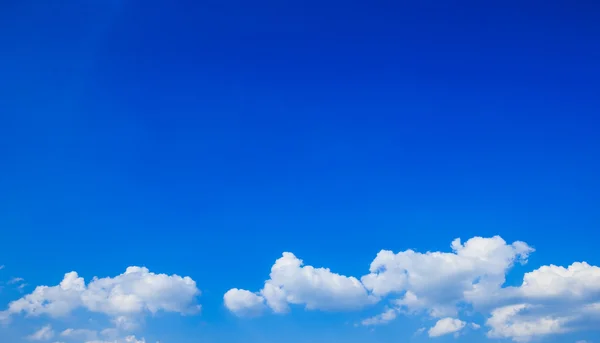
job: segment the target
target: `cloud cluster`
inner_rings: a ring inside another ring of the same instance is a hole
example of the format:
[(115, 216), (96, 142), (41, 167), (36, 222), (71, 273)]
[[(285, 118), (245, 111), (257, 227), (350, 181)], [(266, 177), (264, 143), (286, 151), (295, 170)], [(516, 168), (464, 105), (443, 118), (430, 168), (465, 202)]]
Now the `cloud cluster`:
[[(328, 269), (306, 266), (292, 253), (287, 252), (273, 264), (270, 277), (258, 292), (233, 288), (224, 295), (224, 305), (237, 316), (256, 315), (269, 308), (276, 313), (287, 313), (292, 305), (300, 305), (313, 310), (348, 310), (357, 309), (383, 301), (387, 302), (387, 309), (379, 315), (363, 320), (361, 324), (366, 326), (385, 324), (395, 319), (398, 313), (411, 314), (422, 313), (438, 321), (428, 330), (429, 336), (436, 337), (451, 333), (457, 333), (467, 327), (467, 322), (458, 318), (469, 308), (483, 312), (488, 317), (485, 323), (488, 328), (487, 336), (491, 338), (507, 338), (519, 342), (526, 342), (532, 339), (570, 331), (586, 321), (600, 319), (600, 268), (579, 261), (567, 267), (550, 265), (541, 267), (524, 275), (522, 285), (515, 287), (504, 287), (506, 274), (517, 263), (524, 264), (534, 249), (525, 242), (517, 241), (509, 244), (499, 236), (489, 237), (474, 237), (463, 243), (458, 239), (451, 242), (451, 252), (420, 252), (409, 250), (396, 253), (386, 250), (380, 251), (371, 263), (368, 273), (360, 278), (336, 274)], [(477, 329), (479, 324), (471, 323), (471, 327)]]
[(504, 283), (506, 272), (517, 262), (524, 263), (533, 249), (523, 242), (507, 244), (500, 236), (489, 238), (473, 237), (463, 244), (458, 238), (451, 243), (452, 252), (431, 252), (421, 253), (410, 250), (397, 253), (385, 250), (379, 252), (370, 267), (370, 273), (361, 278), (362, 282), (373, 294), (382, 297), (392, 294), (404, 293), (401, 297), (395, 300), (395, 304), (410, 312), (426, 311), (433, 317), (438, 318), (457, 315), (457, 304), (465, 299), (465, 293), (478, 291), (488, 294), (493, 290), (497, 289)]
[(83, 308), (96, 313), (102, 313), (110, 316), (125, 323), (127, 319), (146, 312), (153, 313), (161, 311), (185, 314), (198, 312), (200, 308), (196, 303), (196, 298), (200, 293), (194, 280), (189, 277), (183, 277), (176, 275), (156, 274), (143, 267), (128, 267), (124, 273), (114, 277), (94, 278), (87, 284), (76, 272), (67, 273), (59, 284), (55, 286), (39, 286), (31, 293), (15, 301), (11, 302), (5, 311), (0, 312), (0, 319), (7, 319), (12, 316), (23, 313), (28, 316), (34, 316), (47, 315), (51, 317), (59, 317), (67, 315), (76, 309)]
[(301, 305), (310, 310), (334, 311), (339, 310), (355, 310), (377, 302), (377, 297), (371, 295), (360, 281), (356, 278), (333, 273), (328, 268), (317, 268), (306, 265), (292, 253), (286, 252), (272, 266), (269, 280), (265, 281), (264, 287), (256, 293), (240, 289), (231, 289), (224, 296), (224, 301), (227, 308), (239, 316), (257, 314), (268, 308), (277, 313), (285, 313), (289, 311), (289, 304)]
[(500, 289), (493, 300), (497, 303), (510, 305), (500, 306), (493, 310), (486, 324), (490, 329), (488, 336), (492, 338), (510, 338), (517, 342), (527, 342), (533, 338), (572, 331), (588, 322), (597, 322), (600, 318), (600, 268), (588, 264), (584, 262), (576, 262), (565, 268), (553, 265), (543, 266), (531, 272), (525, 274), (521, 285), (517, 287), (508, 287)]
[[(361, 276), (346, 276), (322, 267), (307, 265), (292, 253), (286, 252), (273, 263), (269, 277), (258, 291), (232, 288), (223, 295), (224, 305), (236, 316), (258, 316), (267, 311), (284, 315), (296, 305), (309, 310), (332, 311), (355, 311), (379, 303), (384, 307), (384, 312), (359, 322), (364, 326), (384, 325), (402, 315), (423, 314), (432, 321), (430, 327), (419, 329), (433, 338), (451, 334), (458, 335), (470, 328), (477, 329), (485, 325), (488, 338), (509, 339), (521, 343), (552, 335), (570, 332), (600, 321), (600, 268), (584, 262), (575, 262), (568, 266), (545, 265), (524, 274), (519, 286), (505, 286), (506, 275), (516, 263), (524, 264), (534, 249), (525, 242), (508, 243), (499, 236), (487, 237), (474, 237), (463, 242), (459, 238), (451, 242), (449, 251), (420, 252), (412, 250), (396, 252), (382, 250), (374, 258), (365, 274)], [(124, 273), (113, 277), (94, 278), (88, 283), (75, 272), (67, 273), (58, 285), (36, 287), (34, 291), (10, 303), (7, 309), (0, 312), (0, 321), (17, 315), (58, 317), (66, 316), (79, 309), (107, 315), (114, 327), (99, 331), (80, 329), (67, 329), (58, 334), (48, 324), (26, 338), (35, 341), (49, 341), (57, 336), (60, 340), (90, 343), (146, 343), (131, 334), (146, 313), (169, 312), (192, 315), (201, 309), (196, 300), (200, 293), (195, 281), (189, 277), (153, 273), (142, 267), (128, 267)], [(484, 323), (477, 324), (467, 318), (473, 311), (485, 314)], [(22, 279), (12, 279), (13, 284), (21, 283)]]

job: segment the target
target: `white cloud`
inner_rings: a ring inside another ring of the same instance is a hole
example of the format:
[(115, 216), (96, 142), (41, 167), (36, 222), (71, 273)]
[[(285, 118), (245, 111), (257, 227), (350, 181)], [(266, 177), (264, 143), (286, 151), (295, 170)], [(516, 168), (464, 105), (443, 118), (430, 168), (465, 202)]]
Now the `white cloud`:
[(124, 273), (112, 278), (94, 278), (86, 285), (84, 279), (75, 272), (67, 273), (59, 285), (53, 286), (39, 286), (31, 293), (17, 300), (10, 303), (8, 309), (0, 313), (0, 319), (5, 319), (13, 315), (21, 313), (31, 316), (47, 315), (53, 317), (58, 317), (66, 315), (78, 308), (83, 308), (96, 313), (103, 313), (116, 318), (120, 316), (129, 317), (147, 312), (154, 313), (159, 311), (174, 312), (183, 314), (196, 313), (201, 307), (195, 304), (195, 299), (200, 293), (194, 280), (189, 277), (181, 277), (177, 275), (156, 274), (151, 272), (146, 268), (138, 267), (128, 267)]
[(23, 281), (24, 281), (24, 279), (19, 277), (15, 277), (13, 278), (6, 283), (10, 285), (13, 284), (19, 283)]
[(34, 333), (32, 335), (28, 336), (28, 339), (38, 341), (49, 340), (54, 337), (54, 332), (51, 326), (49, 325), (45, 325), (47, 326), (44, 326)]
[(530, 313), (523, 313), (529, 310), (535, 310), (534, 306), (526, 304), (517, 304), (503, 307), (494, 310), (486, 323), (491, 329), (487, 335), (491, 338), (509, 338), (517, 342), (527, 342), (536, 337), (546, 336), (552, 334), (563, 333), (569, 330), (564, 326), (574, 319), (571, 317), (563, 317), (541, 316)]
[(246, 290), (236, 289), (230, 289), (224, 296), (224, 301), (225, 305), (230, 311), (239, 316), (251, 316), (260, 314), (265, 308), (265, 301), (264, 297)]
[(534, 338), (557, 334), (575, 330), (579, 323), (591, 320), (599, 320), (600, 313), (600, 277), (600, 268), (584, 262), (576, 262), (567, 267), (551, 265), (541, 267), (524, 275), (522, 285), (515, 287), (506, 287), (493, 294), (488, 295), (488, 299), (500, 305), (492, 313), (486, 324), (491, 329), (488, 333), (489, 337), (510, 338), (517, 342), (527, 342)]
[[(498, 236), (490, 238), (472, 238), (463, 245), (458, 239), (452, 243), (453, 253), (433, 252), (422, 254), (410, 250), (395, 254), (388, 251), (381, 251), (371, 265), (371, 273), (361, 279), (368, 289), (381, 296), (404, 292), (400, 299), (390, 301), (407, 313), (417, 313), (423, 310), (432, 317), (459, 316), (459, 305), (467, 304), (486, 314), (489, 308), (493, 311), (486, 324), (490, 329), (488, 336), (498, 338), (508, 338), (520, 342), (573, 330), (581, 323), (600, 320), (600, 268), (584, 262), (576, 262), (567, 267), (555, 266), (543, 266), (524, 275), (522, 285), (517, 287), (503, 287), (506, 274), (515, 262), (524, 262), (533, 249), (523, 242), (508, 244)], [(473, 329), (478, 329), (477, 324), (472, 324)]]
[[(479, 312), (487, 316), (488, 337), (510, 339), (519, 342), (575, 330), (600, 320), (600, 268), (584, 262), (576, 262), (566, 267), (551, 265), (541, 267), (525, 274), (521, 286), (505, 287), (506, 274), (517, 263), (524, 264), (534, 249), (525, 242), (517, 241), (510, 244), (498, 236), (488, 238), (474, 237), (463, 243), (457, 238), (451, 244), (451, 252), (434, 251), (425, 253), (408, 250), (396, 253), (386, 250), (380, 251), (370, 265), (369, 273), (360, 278), (335, 274), (328, 269), (306, 266), (290, 252), (276, 261), (262, 290), (254, 293), (233, 288), (224, 297), (225, 304), (233, 313), (259, 313), (267, 306), (277, 313), (288, 312), (290, 304), (304, 305), (308, 309), (331, 310), (345, 310), (358, 309), (382, 300), (387, 301), (387, 309), (377, 316), (362, 320), (361, 325), (384, 324), (394, 319), (398, 313), (411, 314), (425, 313), (432, 318), (440, 319), (430, 330), (431, 336), (460, 331), (467, 324), (459, 318), (465, 310)], [(481, 329), (478, 324), (470, 323), (472, 329)]]
[(4, 269), (5, 267), (5, 265), (0, 265), (0, 270)]
[(394, 309), (387, 309), (382, 313), (377, 315), (363, 320), (361, 321), (361, 325), (365, 326), (369, 326), (385, 324), (393, 320), (397, 317), (397, 311)]
[(466, 322), (453, 318), (447, 317), (437, 321), (435, 325), (428, 330), (429, 337), (437, 337), (449, 334), (458, 332), (466, 326)]
[[(516, 288), (518, 294), (528, 298), (557, 298), (573, 300), (580, 299), (585, 299), (591, 296), (596, 296), (600, 294), (600, 267), (592, 266), (585, 262), (576, 262), (565, 268), (561, 266), (550, 265), (541, 267), (524, 275), (522, 286)], [(510, 291), (514, 288), (506, 288)]]
[(304, 265), (302, 260), (298, 259), (294, 254), (287, 252), (275, 262), (271, 269), (270, 279), (266, 281), (263, 289), (256, 293), (238, 289), (229, 290), (226, 294), (225, 305), (234, 313), (258, 309), (263, 301), (276, 313), (284, 313), (289, 311), (289, 304), (302, 305), (307, 309), (331, 311), (340, 310), (355, 310), (376, 302), (377, 298), (369, 294), (361, 282), (356, 277), (349, 277), (334, 273), (326, 268), (317, 268)]
[[(504, 282), (506, 273), (516, 262), (525, 263), (529, 254), (535, 250), (520, 240), (509, 245), (499, 236), (488, 238), (474, 237), (462, 244), (459, 238), (451, 242), (452, 252), (431, 252), (421, 253), (411, 250), (395, 253), (385, 250), (380, 251), (371, 264), (369, 273), (360, 279), (336, 274), (325, 268), (315, 268), (311, 266), (303, 266), (303, 262), (291, 253), (285, 253), (272, 267), (270, 279), (266, 281), (263, 289), (255, 293), (235, 288), (227, 292), (224, 298), (226, 307), (236, 314), (245, 312), (259, 313), (265, 304), (277, 313), (286, 313), (289, 309), (289, 304), (305, 305), (306, 309), (333, 310), (345, 310), (358, 309), (377, 302), (387, 296), (396, 294), (401, 297), (391, 301), (391, 305), (409, 313), (425, 311), (434, 318), (458, 315), (457, 305), (466, 300), (464, 295), (470, 292), (475, 300), (479, 294), (489, 295), (500, 288)], [(369, 323), (385, 323), (386, 319), (374, 318)], [(392, 311), (386, 315), (391, 316), (396, 314)]]
[(499, 236), (490, 238), (474, 237), (462, 244), (459, 238), (454, 240), (451, 245), (453, 252), (431, 252), (421, 253), (409, 250), (395, 254), (390, 251), (382, 250), (371, 264), (370, 273), (361, 279), (364, 285), (377, 296), (406, 293), (395, 303), (410, 312), (425, 310), (434, 318), (457, 315), (456, 305), (464, 299), (465, 292), (479, 290), (483, 292), (497, 289), (504, 283), (506, 272), (517, 262), (524, 263), (533, 249), (523, 242), (508, 244)]

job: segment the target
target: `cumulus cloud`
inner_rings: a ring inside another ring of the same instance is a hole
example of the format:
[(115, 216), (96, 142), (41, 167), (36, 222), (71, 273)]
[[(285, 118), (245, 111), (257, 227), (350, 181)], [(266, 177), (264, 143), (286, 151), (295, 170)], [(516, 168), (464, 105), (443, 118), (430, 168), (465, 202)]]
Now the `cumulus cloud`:
[(240, 316), (248, 316), (260, 314), (266, 308), (265, 304), (265, 300), (263, 296), (246, 290), (238, 289), (231, 289), (225, 293), (224, 298), (225, 306), (234, 313)]
[(545, 336), (551, 334), (562, 333), (567, 331), (565, 325), (573, 319), (568, 317), (537, 316), (531, 313), (527, 314), (525, 310), (532, 309), (532, 306), (527, 304), (519, 304), (502, 307), (494, 310), (486, 323), (491, 329), (486, 335), (491, 338), (510, 338), (516, 342), (527, 342), (536, 337)]
[(495, 301), (504, 305), (500, 306), (493, 310), (486, 324), (490, 329), (487, 336), (497, 338), (509, 338), (517, 342), (526, 342), (536, 338), (575, 330), (577, 325), (592, 320), (596, 321), (600, 315), (600, 268), (592, 266), (585, 262), (576, 262), (567, 267), (551, 265), (543, 266), (531, 272), (525, 273), (522, 284), (516, 287), (506, 287), (496, 293)]
[(31, 293), (17, 300), (10, 303), (7, 310), (0, 312), (0, 319), (6, 319), (13, 315), (23, 313), (28, 316), (47, 315), (53, 317), (59, 317), (67, 315), (76, 309), (83, 308), (93, 312), (105, 314), (115, 318), (121, 317), (126, 318), (146, 312), (155, 313), (159, 311), (172, 312), (184, 314), (195, 313), (200, 309), (195, 300), (200, 293), (194, 280), (189, 277), (183, 277), (176, 275), (156, 274), (143, 267), (128, 267), (124, 273), (114, 277), (94, 278), (86, 285), (85, 280), (75, 272), (66, 273), (61, 283), (55, 286), (39, 286)]
[[(462, 330), (466, 324), (460, 317), (466, 309), (477, 311), (487, 316), (486, 324), (488, 337), (511, 339), (517, 342), (526, 342), (532, 339), (567, 332), (600, 320), (600, 268), (584, 262), (576, 262), (567, 267), (551, 265), (543, 266), (524, 274), (521, 285), (508, 287), (504, 285), (507, 273), (517, 263), (524, 264), (534, 249), (526, 243), (519, 241), (508, 243), (499, 236), (489, 237), (474, 237), (463, 243), (459, 238), (451, 242), (451, 252), (419, 252), (412, 250), (397, 252), (381, 250), (370, 265), (369, 273), (359, 278), (335, 274), (328, 269), (306, 266), (291, 253), (286, 253), (273, 264), (270, 277), (261, 291), (253, 292), (233, 288), (224, 295), (225, 306), (237, 315), (260, 314), (266, 307), (279, 314), (289, 311), (290, 304), (304, 305), (307, 309), (328, 310), (345, 310), (358, 309), (382, 301), (388, 302), (384, 313), (363, 320), (361, 324), (367, 326), (388, 323), (400, 313), (409, 314), (423, 313), (437, 321), (429, 331), (432, 337)], [(479, 324), (471, 323), (471, 329), (480, 329)]]
[(29, 340), (42, 341), (49, 340), (53, 338), (54, 336), (54, 332), (51, 326), (50, 325), (46, 325), (41, 328), (37, 331), (31, 335), (27, 337)]
[(457, 314), (456, 305), (463, 300), (466, 292), (479, 292), (488, 294), (492, 291), (498, 289), (505, 281), (506, 272), (517, 262), (524, 263), (533, 249), (525, 243), (518, 241), (508, 245), (500, 236), (490, 238), (474, 237), (462, 244), (459, 238), (451, 243), (452, 252), (431, 252), (421, 253), (410, 250), (397, 253), (385, 250), (379, 252), (370, 267), (370, 273), (361, 279), (364, 285), (376, 295), (383, 296), (405, 292), (395, 303), (410, 312), (425, 310), (433, 317), (453, 316)]
[(264, 305), (268, 306), (273, 311), (277, 313), (289, 312), (289, 304), (302, 305), (307, 309), (331, 311), (340, 310), (355, 310), (377, 302), (377, 298), (369, 294), (361, 282), (356, 278), (333, 273), (328, 268), (316, 268), (312, 266), (307, 266), (292, 253), (287, 252), (275, 262), (271, 269), (270, 279), (266, 281), (263, 289), (255, 293), (246, 290), (232, 289), (227, 292), (224, 297), (225, 306), (234, 313), (239, 315), (247, 312), (254, 313)]
[(559, 298), (570, 301), (585, 300), (600, 295), (600, 267), (592, 266), (585, 262), (576, 262), (565, 268), (561, 266), (550, 265), (541, 267), (524, 275), (523, 282), (521, 286), (517, 288), (509, 287), (507, 291), (530, 299), (551, 298)]
[(507, 270), (516, 262), (524, 263), (533, 249), (524, 242), (515, 242), (509, 245), (499, 236), (489, 238), (475, 237), (462, 244), (459, 238), (451, 242), (452, 252), (431, 252), (421, 253), (411, 250), (395, 253), (385, 250), (379, 252), (370, 266), (370, 273), (360, 279), (336, 274), (325, 268), (317, 268), (306, 266), (291, 253), (284, 253), (282, 257), (276, 261), (271, 271), (271, 277), (260, 292), (253, 293), (245, 290), (233, 289), (227, 292), (224, 304), (234, 313), (249, 311), (255, 313), (265, 304), (277, 313), (286, 313), (289, 309), (289, 304), (303, 304), (309, 309), (331, 310), (350, 309), (357, 309), (377, 302), (381, 299), (396, 294), (399, 298), (392, 301), (392, 305), (413, 313), (425, 310), (433, 317), (455, 316), (457, 312), (457, 304), (464, 300), (465, 292), (479, 293), (488, 290), (496, 290), (504, 283)]
[(429, 329), (428, 332), (429, 337), (438, 337), (452, 333), (458, 332), (466, 326), (466, 322), (453, 318), (448, 317), (440, 319), (436, 322), (434, 326)]

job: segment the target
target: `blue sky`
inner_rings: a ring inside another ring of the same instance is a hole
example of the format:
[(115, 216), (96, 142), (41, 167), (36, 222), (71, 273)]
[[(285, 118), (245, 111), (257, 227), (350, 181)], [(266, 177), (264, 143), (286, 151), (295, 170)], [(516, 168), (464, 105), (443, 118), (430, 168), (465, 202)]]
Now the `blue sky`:
[[(6, 1), (0, 4), (0, 261), (0, 335), (8, 342), (123, 342), (130, 334), (149, 343), (226, 342), (268, 343), (273, 342), (476, 342), (487, 341), (600, 342), (600, 334), (592, 329), (600, 318), (600, 276), (598, 246), (600, 195), (600, 63), (598, 5), (590, 3), (489, 2), (358, 2), (212, 1), (188, 2), (67, 0), (57, 4), (46, 1)], [(416, 251), (392, 256), (372, 271), (368, 268), (382, 249), (397, 252)], [(388, 310), (396, 319), (369, 326), (362, 321)], [(71, 286), (44, 291), (36, 286), (57, 286), (70, 271), (78, 272)], [(437, 322), (446, 334), (433, 338), (428, 334)], [(267, 284), (278, 289), (282, 297), (266, 294)], [(290, 306), (286, 313), (277, 313), (275, 304)], [(103, 289), (92, 277), (107, 278)], [(408, 303), (411, 294), (420, 301)]]

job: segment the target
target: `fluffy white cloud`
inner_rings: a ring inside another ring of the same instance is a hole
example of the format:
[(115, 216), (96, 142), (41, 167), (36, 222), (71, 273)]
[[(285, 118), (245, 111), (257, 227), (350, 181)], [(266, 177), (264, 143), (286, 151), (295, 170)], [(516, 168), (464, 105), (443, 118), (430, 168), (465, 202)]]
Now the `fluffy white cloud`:
[(247, 311), (254, 311), (260, 307), (263, 302), (276, 313), (286, 313), (289, 309), (289, 304), (301, 305), (310, 310), (325, 310), (325, 311), (358, 309), (370, 304), (377, 302), (377, 298), (369, 294), (361, 282), (356, 277), (349, 277), (334, 273), (326, 268), (317, 268), (304, 265), (302, 260), (298, 259), (294, 254), (287, 252), (275, 262), (271, 269), (270, 279), (266, 281), (263, 289), (256, 293), (238, 289), (229, 290), (224, 297), (225, 306), (233, 312), (238, 314)]
[(449, 334), (458, 332), (466, 326), (466, 322), (453, 318), (447, 317), (441, 319), (437, 321), (435, 325), (428, 330), (429, 337), (437, 337)]
[(571, 317), (561, 317), (541, 316), (530, 313), (524, 313), (530, 309), (536, 309), (532, 306), (527, 304), (516, 304), (502, 307), (494, 310), (486, 323), (491, 329), (487, 334), (489, 338), (510, 338), (517, 342), (527, 342), (534, 338), (553, 334), (562, 333), (567, 331), (566, 324), (574, 319)]
[(426, 310), (434, 317), (452, 316), (457, 314), (456, 304), (464, 300), (466, 292), (485, 293), (498, 289), (504, 282), (506, 273), (516, 262), (524, 263), (533, 249), (523, 242), (508, 244), (499, 235), (491, 238), (474, 237), (462, 244), (459, 238), (451, 243), (452, 252), (431, 252), (421, 253), (409, 250), (395, 254), (390, 251), (382, 250), (371, 264), (370, 273), (361, 279), (364, 285), (376, 295), (381, 296), (397, 293), (406, 293), (395, 303), (411, 312)]
[(224, 302), (226, 307), (235, 314), (239, 316), (251, 316), (260, 314), (265, 308), (265, 301), (264, 297), (246, 290), (236, 289), (232, 289), (224, 294)]
[[(550, 265), (541, 267), (524, 275), (523, 282), (516, 290), (519, 295), (529, 298), (559, 298), (571, 301), (579, 299), (585, 299), (600, 295), (600, 267), (592, 266), (585, 262), (576, 262), (565, 268), (561, 266)], [(506, 288), (509, 290), (515, 290), (512, 288)]]
[(519, 342), (525, 342), (534, 338), (567, 332), (574, 329), (581, 322), (600, 319), (600, 268), (584, 262), (576, 262), (567, 267), (550, 265), (541, 267), (524, 275), (522, 284), (517, 287), (503, 287), (506, 274), (515, 262), (524, 262), (533, 249), (523, 242), (507, 243), (499, 237), (485, 238), (475, 237), (462, 244), (456, 239), (452, 244), (453, 253), (433, 252), (422, 254), (410, 250), (394, 254), (388, 251), (381, 251), (371, 265), (371, 273), (362, 278), (363, 284), (375, 294), (384, 295), (404, 292), (400, 299), (390, 301), (409, 314), (424, 310), (432, 317), (459, 315), (459, 304), (469, 304), (482, 311), (495, 306), (486, 324), (490, 329), (487, 336), (495, 338), (507, 338)]
[(575, 329), (577, 324), (591, 319), (597, 319), (600, 315), (600, 285), (600, 268), (588, 264), (584, 262), (576, 262), (567, 267), (551, 265), (541, 267), (524, 275), (522, 284), (517, 287), (506, 287), (497, 292), (495, 302), (508, 303), (495, 309), (486, 323), (491, 329), (488, 333), (488, 337), (501, 338), (510, 338), (517, 342), (526, 342), (534, 338), (567, 332)]
[(40, 341), (45, 340), (49, 340), (54, 337), (54, 332), (51, 326), (49, 325), (45, 325), (47, 326), (44, 326), (34, 333), (32, 335), (28, 336), (28, 339), (33, 340)]
[[(335, 274), (328, 269), (306, 266), (290, 252), (276, 261), (262, 290), (255, 293), (233, 288), (224, 295), (225, 306), (238, 315), (260, 313), (267, 307), (278, 313), (288, 312), (290, 304), (304, 305), (307, 309), (332, 310), (358, 309), (385, 299), (388, 307), (382, 314), (362, 320), (361, 325), (383, 324), (393, 320), (400, 313), (411, 314), (424, 313), (438, 321), (429, 331), (431, 336), (460, 331), (467, 325), (459, 317), (465, 307), (483, 313), (487, 318), (488, 337), (510, 339), (521, 342), (554, 334), (564, 333), (587, 325), (579, 325), (600, 320), (600, 268), (584, 262), (576, 262), (567, 267), (548, 265), (526, 273), (520, 286), (504, 287), (506, 275), (515, 263), (525, 263), (534, 249), (524, 242), (518, 241), (509, 244), (499, 236), (489, 237), (474, 237), (463, 243), (458, 238), (452, 242), (450, 252), (419, 252), (408, 250), (396, 253), (385, 250), (380, 251), (370, 265), (369, 273), (360, 278)], [(479, 325), (472, 322), (471, 329), (480, 329)]]
[(112, 278), (94, 278), (86, 285), (84, 279), (75, 272), (67, 273), (59, 285), (53, 286), (39, 286), (30, 294), (10, 303), (8, 309), (0, 313), (0, 319), (5, 319), (13, 315), (23, 313), (29, 316), (38, 316), (43, 314), (55, 317), (67, 315), (77, 308), (84, 308), (92, 312), (103, 313), (117, 318), (120, 316), (127, 317), (146, 312), (155, 313), (159, 311), (174, 312), (183, 314), (196, 313), (201, 307), (195, 304), (196, 298), (200, 293), (194, 280), (189, 277), (183, 277), (176, 275), (156, 274), (143, 267), (128, 267), (124, 273)]
[[(401, 298), (393, 300), (392, 304), (409, 312), (425, 310), (433, 317), (455, 316), (457, 312), (457, 304), (465, 299), (465, 295), (468, 291), (475, 295), (487, 291), (498, 290), (505, 281), (505, 275), (515, 262), (524, 262), (533, 249), (524, 242), (515, 242), (509, 245), (499, 236), (489, 238), (475, 237), (462, 244), (459, 238), (451, 242), (452, 252), (431, 252), (421, 253), (411, 250), (395, 253), (385, 250), (379, 252), (370, 267), (370, 273), (359, 279), (332, 273), (329, 269), (303, 266), (303, 262), (291, 253), (284, 253), (282, 257), (276, 261), (271, 271), (271, 278), (265, 282), (264, 288), (257, 293), (236, 289), (229, 290), (225, 297), (225, 305), (233, 312), (238, 314), (245, 312), (258, 313), (264, 303), (276, 313), (286, 313), (289, 309), (289, 304), (303, 304), (309, 309), (332, 310), (355, 309), (372, 304), (389, 295), (398, 294)], [(391, 316), (393, 312), (388, 312), (387, 317)], [(372, 322), (379, 322), (377, 318)]]

